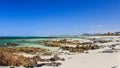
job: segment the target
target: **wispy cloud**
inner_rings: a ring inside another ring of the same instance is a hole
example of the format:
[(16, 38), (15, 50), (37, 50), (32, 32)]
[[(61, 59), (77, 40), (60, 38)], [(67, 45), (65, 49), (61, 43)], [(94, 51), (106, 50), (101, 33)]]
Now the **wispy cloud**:
[(95, 27), (101, 28), (105, 26), (103, 25), (95, 25)]
[(106, 25), (96, 25), (93, 24), (89, 25), (82, 25), (82, 27), (87, 27), (98, 28), (102, 28)]

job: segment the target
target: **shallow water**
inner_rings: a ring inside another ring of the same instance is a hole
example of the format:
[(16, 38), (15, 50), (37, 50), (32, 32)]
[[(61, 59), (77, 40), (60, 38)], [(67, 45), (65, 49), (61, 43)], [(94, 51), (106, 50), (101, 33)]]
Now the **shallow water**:
[[(59, 38), (61, 37), (57, 38), (59, 37), (3, 37), (1, 38), (0, 36), (0, 46), (7, 47), (9, 47), (4, 45), (7, 43), (17, 44), (20, 45), (15, 47), (36, 47), (43, 48), (51, 50), (56, 50), (54, 51), (59, 50), (59, 47), (52, 47), (44, 46), (43, 42), (46, 41), (55, 39), (53, 40), (62, 39), (63, 39), (63, 37)], [(73, 38), (74, 37), (70, 38), (73, 39)], [(79, 38), (81, 38), (80, 36)]]
[(43, 41), (45, 41), (50, 40), (55, 38), (38, 38), (32, 39), (34, 38), (30, 39), (26, 38), (22, 39), (17, 39), (19, 38), (15, 39), (0, 39), (0, 46), (7, 47), (9, 47), (4, 45), (7, 43), (18, 44), (20, 45), (15, 47), (36, 47), (43, 48), (51, 50), (59, 50), (59, 47), (51, 47), (45, 46), (43, 45)]

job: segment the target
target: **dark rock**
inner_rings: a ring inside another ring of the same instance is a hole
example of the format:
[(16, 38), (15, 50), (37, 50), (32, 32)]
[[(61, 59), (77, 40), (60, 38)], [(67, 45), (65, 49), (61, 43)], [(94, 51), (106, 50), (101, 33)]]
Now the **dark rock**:
[(65, 46), (59, 47), (64, 50), (68, 50), (70, 52), (74, 52), (83, 53), (85, 51), (98, 49), (101, 47), (97, 45), (85, 45), (81, 46), (77, 45), (76, 47), (71, 47)]
[(9, 46), (18, 46), (19, 44), (7, 43), (4, 45)]
[(61, 63), (57, 62), (53, 62), (49, 63), (45, 63), (37, 64), (36, 67), (48, 66), (52, 66), (57, 67), (61, 65)]
[(50, 61), (56, 61), (60, 60), (65, 61), (65, 59), (63, 58), (58, 57), (56, 53), (53, 58), (50, 58)]
[(14, 67), (9, 67), (12, 68), (16, 68)]
[(34, 66), (27, 66), (24, 68), (34, 68)]
[(102, 53), (117, 53), (119, 51), (115, 49), (110, 49), (102, 51)]

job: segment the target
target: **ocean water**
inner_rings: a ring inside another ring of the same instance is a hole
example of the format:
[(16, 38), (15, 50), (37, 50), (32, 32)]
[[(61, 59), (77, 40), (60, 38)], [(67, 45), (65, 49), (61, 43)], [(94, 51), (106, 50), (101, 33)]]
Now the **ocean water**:
[[(55, 40), (60, 39), (67, 38), (72, 39), (76, 39), (76, 37), (5, 37), (0, 37), (0, 46), (3, 47), (12, 47), (10, 46), (6, 46), (5, 44), (9, 43), (13, 44), (17, 44), (19, 45), (15, 47), (36, 47), (43, 48), (51, 50), (58, 50), (61, 48), (57, 47), (49, 47), (44, 45), (43, 42), (46, 41), (51, 40), (55, 39), (53, 40), (57, 39)], [(77, 37), (78, 38), (84, 38), (82, 37)]]
[[(43, 48), (51, 50), (59, 50), (59, 47), (52, 47), (44, 46), (43, 42), (49, 40), (55, 39), (59, 39), (60, 38), (56, 38), (44, 37), (0, 37), (0, 46), (5, 47), (9, 47), (4, 44), (7, 44), (5, 43), (17, 44), (19, 45), (15, 47), (36, 47)], [(10, 47), (12, 46), (8, 46)]]

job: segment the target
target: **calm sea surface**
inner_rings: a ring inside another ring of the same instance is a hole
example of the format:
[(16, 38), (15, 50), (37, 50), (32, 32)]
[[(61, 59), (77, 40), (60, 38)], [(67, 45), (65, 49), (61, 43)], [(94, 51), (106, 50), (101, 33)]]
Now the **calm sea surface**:
[(57, 38), (59, 37), (0, 37), (0, 46), (6, 47), (8, 47), (4, 45), (7, 43), (16, 44), (20, 45), (16, 47), (38, 47), (52, 50), (57, 50), (60, 48), (58, 47), (52, 47), (44, 46), (43, 42), (49, 40), (56, 39), (60, 39), (64, 37), (59, 38), (61, 37)]
[(52, 50), (56, 50), (60, 48), (56, 47), (48, 47), (43, 45), (43, 41), (54, 39), (58, 39), (56, 38), (42, 37), (0, 37), (0, 46), (7, 47), (9, 46), (5, 46), (7, 43), (16, 44), (20, 45), (16, 47), (38, 47)]

